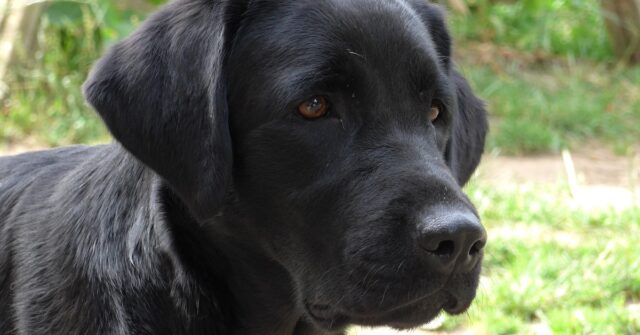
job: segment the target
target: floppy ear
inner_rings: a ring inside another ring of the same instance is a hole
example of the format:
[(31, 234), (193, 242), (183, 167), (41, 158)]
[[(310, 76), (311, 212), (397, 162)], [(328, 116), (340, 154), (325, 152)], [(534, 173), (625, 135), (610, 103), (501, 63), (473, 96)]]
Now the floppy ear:
[(84, 92), (88, 101), (97, 111), (117, 141), (134, 156), (157, 173), (182, 200), (196, 219), (204, 220), (215, 215), (223, 200), (231, 172), (232, 152), (224, 78), (223, 59), (231, 32), (225, 30), (225, 26), (231, 24), (229, 1), (195, 0), (179, 0), (169, 4), (145, 21), (140, 28), (125, 40), (113, 46), (97, 64), (84, 85)]
[(452, 81), (455, 86), (457, 103), (453, 115), (451, 134), (446, 149), (445, 156), (448, 165), (460, 185), (466, 184), (477, 167), (479, 163), (484, 150), (485, 140), (488, 129), (487, 115), (484, 102), (475, 96), (466, 79), (457, 71), (453, 68), (451, 75)]

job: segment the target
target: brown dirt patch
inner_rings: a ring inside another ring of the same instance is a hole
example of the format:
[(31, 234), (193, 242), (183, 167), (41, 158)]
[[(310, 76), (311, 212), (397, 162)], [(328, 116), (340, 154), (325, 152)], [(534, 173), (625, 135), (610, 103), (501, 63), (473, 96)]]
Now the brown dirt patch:
[[(583, 150), (569, 153), (574, 166), (573, 170), (579, 185), (590, 186), (596, 185), (629, 188), (639, 187), (638, 182), (640, 176), (640, 149), (634, 154), (623, 156), (617, 155), (605, 148), (594, 146), (589, 146), (589, 150)], [(519, 183), (547, 183), (569, 182), (569, 176), (566, 163), (561, 154), (550, 154), (522, 157), (513, 157), (485, 155), (479, 171), (479, 177), (483, 180), (494, 183), (514, 182)]]
[(610, 150), (596, 145), (590, 146), (588, 151), (584, 150), (569, 153), (569, 162), (559, 154), (531, 156), (525, 157), (485, 156), (478, 172), (478, 178), (482, 181), (497, 185), (529, 184), (566, 185), (572, 190), (574, 204), (585, 209), (603, 209), (607, 208), (624, 209), (640, 205), (640, 150), (635, 150), (635, 153), (625, 156), (616, 155)]
[(0, 143), (0, 156), (20, 154), (25, 152), (46, 149), (46, 146), (33, 139), (26, 139), (20, 142), (12, 143)]

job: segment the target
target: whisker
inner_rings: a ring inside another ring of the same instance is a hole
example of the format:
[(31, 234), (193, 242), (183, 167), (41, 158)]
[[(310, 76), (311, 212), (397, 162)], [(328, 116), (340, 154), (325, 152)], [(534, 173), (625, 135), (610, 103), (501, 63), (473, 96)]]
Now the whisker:
[(350, 54), (361, 58), (366, 61), (366, 60), (365, 56), (350, 49), (345, 50)]

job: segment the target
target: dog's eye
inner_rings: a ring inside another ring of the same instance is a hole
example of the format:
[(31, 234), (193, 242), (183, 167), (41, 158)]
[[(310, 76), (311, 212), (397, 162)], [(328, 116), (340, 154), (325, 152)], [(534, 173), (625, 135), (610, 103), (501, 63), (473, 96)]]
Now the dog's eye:
[(329, 104), (327, 98), (323, 96), (314, 96), (298, 105), (298, 111), (300, 115), (307, 119), (317, 119), (322, 117), (326, 115), (328, 111)]
[(429, 112), (429, 118), (430, 122), (435, 122), (438, 118), (440, 114), (440, 108), (438, 105), (434, 104), (433, 104)]

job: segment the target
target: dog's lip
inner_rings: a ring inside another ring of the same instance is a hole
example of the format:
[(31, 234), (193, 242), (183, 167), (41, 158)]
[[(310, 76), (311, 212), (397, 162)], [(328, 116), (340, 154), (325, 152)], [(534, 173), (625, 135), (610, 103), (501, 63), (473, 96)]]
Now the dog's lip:
[(307, 313), (314, 321), (322, 327), (329, 330), (335, 330), (340, 329), (345, 327), (349, 324), (350, 318), (347, 316), (342, 314), (335, 309), (331, 305), (325, 304), (315, 304), (307, 302), (305, 306)]
[[(328, 330), (336, 330), (341, 329), (351, 324), (365, 323), (382, 325), (383, 321), (388, 319), (389, 315), (399, 310), (416, 304), (432, 295), (418, 300), (414, 300), (409, 303), (396, 306), (393, 308), (369, 314), (353, 313), (344, 311), (329, 304), (305, 302), (304, 306), (308, 315), (319, 325)], [(433, 315), (426, 315), (423, 324), (434, 318), (443, 310), (450, 314), (459, 314), (463, 312), (470, 306), (470, 301), (466, 306), (461, 306), (453, 295), (445, 291), (446, 301), (441, 303), (439, 307), (434, 309)], [(405, 324), (400, 321), (395, 322), (387, 322), (388, 325), (398, 329), (408, 329), (418, 326), (412, 323)]]
[[(339, 330), (353, 323), (371, 323), (376, 324), (388, 318), (389, 314), (396, 312), (400, 309), (409, 307), (416, 304), (434, 295), (430, 295), (406, 304), (399, 305), (391, 309), (369, 314), (351, 313), (340, 309), (330, 304), (320, 303), (314, 303), (306, 301), (304, 305), (307, 313), (318, 325), (328, 330)], [(464, 299), (446, 290), (443, 290), (439, 292), (444, 294), (444, 299), (438, 308), (434, 309), (434, 315), (425, 315), (424, 324), (435, 317), (442, 311), (452, 315), (458, 315), (466, 312), (471, 305), (474, 299)], [(415, 324), (405, 324), (400, 321), (388, 323), (389, 326), (399, 329), (405, 329), (415, 327)]]
[(447, 304), (442, 308), (445, 312), (451, 315), (458, 315), (463, 313), (467, 311), (471, 305), (475, 298), (475, 295), (469, 299), (460, 298), (454, 294), (447, 292)]
[(366, 315), (355, 314), (353, 315), (341, 312), (328, 305), (306, 305), (307, 313), (313, 320), (316, 324), (325, 329), (331, 331), (335, 331), (343, 329), (352, 324), (364, 324), (372, 326), (378, 326), (387, 325), (397, 329), (409, 329), (414, 328), (433, 319), (443, 310), (444, 306), (435, 309), (432, 314), (424, 315), (424, 319), (419, 322), (404, 322), (400, 320), (390, 321), (387, 314), (392, 313), (397, 309), (378, 314)]
[(428, 294), (410, 300), (392, 307), (369, 313), (354, 312), (329, 303), (313, 301), (304, 299), (304, 306), (306, 310), (306, 314), (318, 325), (328, 330), (338, 330), (343, 329), (350, 324), (385, 325), (398, 329), (409, 329), (421, 325), (411, 321), (391, 320), (392, 315), (397, 315), (405, 309), (409, 310), (413, 306), (420, 309), (420, 303), (430, 299), (435, 299), (439, 295), (440, 304), (433, 306), (438, 308), (430, 308), (428, 314), (424, 314), (423, 324), (434, 318), (443, 311), (451, 315), (459, 315), (465, 313), (469, 308), (475, 299), (476, 293), (475, 288), (471, 294), (463, 290), (457, 289), (454, 284), (451, 288), (451, 276), (441, 286)]

